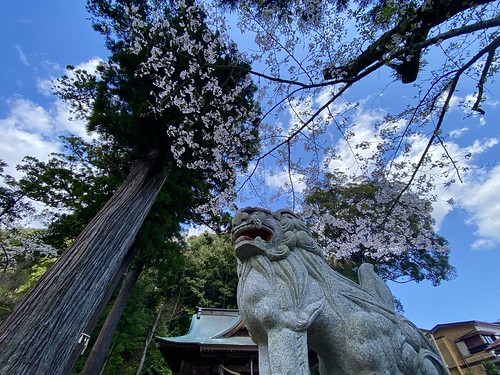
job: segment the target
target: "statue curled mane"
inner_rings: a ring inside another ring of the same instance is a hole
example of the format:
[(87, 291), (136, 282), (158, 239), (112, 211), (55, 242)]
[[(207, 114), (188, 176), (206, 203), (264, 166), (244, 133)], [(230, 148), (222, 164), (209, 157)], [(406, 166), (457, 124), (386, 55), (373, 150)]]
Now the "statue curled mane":
[(322, 253), (304, 222), (288, 210), (270, 211), (257, 208), (248, 208), (238, 211), (233, 220), (233, 240), (239, 263), (238, 303), (242, 317), (254, 340), (259, 345), (259, 374), (264, 375), (309, 375), (308, 348), (318, 354), (321, 375), (373, 375), (377, 374), (398, 375), (442, 375), (449, 374), (435, 348), (412, 323), (395, 313), (392, 294), (386, 284), (375, 274), (371, 265), (365, 264), (360, 267), (359, 274), (360, 284), (352, 282), (331, 269), (324, 259)]

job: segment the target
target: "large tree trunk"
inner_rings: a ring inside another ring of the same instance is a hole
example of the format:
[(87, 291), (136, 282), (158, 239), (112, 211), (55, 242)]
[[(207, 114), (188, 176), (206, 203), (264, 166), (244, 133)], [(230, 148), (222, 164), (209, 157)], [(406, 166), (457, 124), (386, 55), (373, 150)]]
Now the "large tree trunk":
[[(91, 334), (100, 317), (103, 315), (105, 308), (111, 299), (118, 285), (134, 257), (137, 252), (137, 245), (132, 245), (114, 277), (111, 282), (103, 299), (84, 330), (85, 333)], [(84, 343), (75, 346), (69, 358), (66, 362), (66, 365), (63, 373), (69, 374), (73, 368), (85, 347)]]
[(126, 180), (109, 201), (74, 242), (28, 293), (0, 327), (0, 374), (62, 374), (71, 353), (104, 297), (108, 287), (119, 269), (138, 231), (164, 183), (167, 175), (167, 169), (155, 166), (155, 156), (135, 162)]
[(129, 271), (126, 275), (119, 293), (108, 315), (96, 341), (93, 346), (83, 369), (80, 375), (94, 375), (100, 373), (101, 369), (103, 363), (110, 345), (115, 330), (129, 300), (133, 289), (142, 270), (142, 263)]

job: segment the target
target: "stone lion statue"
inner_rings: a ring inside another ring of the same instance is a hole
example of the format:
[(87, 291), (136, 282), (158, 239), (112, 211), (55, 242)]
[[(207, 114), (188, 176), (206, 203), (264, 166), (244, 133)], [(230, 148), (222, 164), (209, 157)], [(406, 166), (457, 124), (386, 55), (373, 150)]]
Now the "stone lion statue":
[(303, 222), (290, 211), (284, 210), (273, 212), (257, 208), (246, 208), (239, 211), (233, 219), (232, 237), (239, 262), (238, 268), (239, 280), (237, 297), (241, 315), (253, 339), (259, 347), (259, 375), (309, 375), (308, 348), (318, 354), (320, 375), (444, 375), (449, 373), (435, 348), (415, 325), (395, 313), (392, 294), (385, 282), (378, 277), (370, 264), (363, 264), (358, 271), (360, 284), (356, 284), (331, 269), (325, 261), (321, 251)]

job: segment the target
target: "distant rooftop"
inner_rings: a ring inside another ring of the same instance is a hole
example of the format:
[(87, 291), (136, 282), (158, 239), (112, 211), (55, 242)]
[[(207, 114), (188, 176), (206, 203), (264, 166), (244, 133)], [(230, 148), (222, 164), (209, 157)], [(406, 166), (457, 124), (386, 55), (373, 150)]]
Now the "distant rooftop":
[(234, 310), (210, 308), (198, 308), (197, 312), (192, 318), (190, 327), (186, 335), (174, 337), (156, 337), (157, 346), (160, 347), (168, 346), (185, 347), (199, 346), (201, 350), (257, 350), (256, 344), (251, 340), (240, 316), (238, 310)]
[(449, 323), (438, 324), (430, 330), (429, 331), (433, 332), (440, 328), (451, 326), (468, 325), (473, 324), (475, 325), (492, 326), (500, 327), (500, 321), (494, 322), (489, 322), (473, 320), (468, 320), (470, 321), (453, 322)]
[(192, 316), (190, 328), (186, 335), (174, 337), (156, 337), (156, 344), (174, 374), (208, 374), (224, 372), (233, 373), (238, 373), (242, 375), (258, 375), (258, 347), (251, 339), (247, 330), (237, 310), (209, 308), (197, 308), (197, 313)]

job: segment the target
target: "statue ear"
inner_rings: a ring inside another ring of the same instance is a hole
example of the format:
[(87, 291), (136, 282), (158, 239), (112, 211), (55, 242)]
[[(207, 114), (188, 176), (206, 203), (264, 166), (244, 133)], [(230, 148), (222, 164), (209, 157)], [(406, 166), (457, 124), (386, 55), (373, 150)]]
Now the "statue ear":
[(294, 232), (292, 231), (286, 231), (283, 236), (283, 244), (286, 246), (291, 250), (293, 250), (296, 246), (297, 242), (297, 238)]

